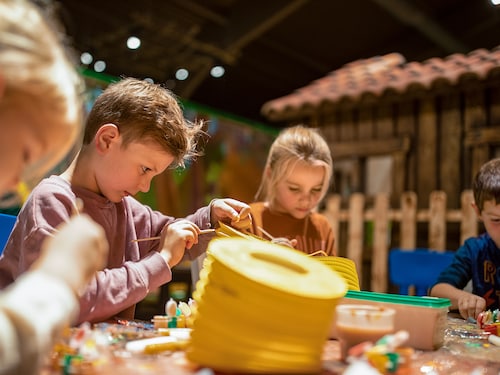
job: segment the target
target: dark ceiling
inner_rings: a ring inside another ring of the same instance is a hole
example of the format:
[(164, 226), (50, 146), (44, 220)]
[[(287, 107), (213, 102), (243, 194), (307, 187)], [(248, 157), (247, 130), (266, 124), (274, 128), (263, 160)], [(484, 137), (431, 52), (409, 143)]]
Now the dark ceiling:
[[(174, 92), (181, 98), (252, 120), (267, 123), (260, 113), (261, 106), (267, 101), (287, 94), (355, 60), (399, 51), (409, 61), (421, 61), (433, 57), (445, 57), (454, 53), (466, 53), (478, 48), (490, 49), (500, 45), (500, 6), (494, 7), (489, 0), (236, 0), (61, 0), (61, 15), (74, 47), (80, 52), (87, 51), (108, 64), (105, 73), (116, 76), (148, 77), (171, 86)], [(137, 50), (128, 50), (125, 43), (131, 33), (142, 37), (142, 47)], [(210, 77), (209, 70), (215, 64), (223, 64), (227, 74), (217, 79)], [(188, 68), (190, 75), (186, 81), (173, 81), (175, 72), (180, 67)]]

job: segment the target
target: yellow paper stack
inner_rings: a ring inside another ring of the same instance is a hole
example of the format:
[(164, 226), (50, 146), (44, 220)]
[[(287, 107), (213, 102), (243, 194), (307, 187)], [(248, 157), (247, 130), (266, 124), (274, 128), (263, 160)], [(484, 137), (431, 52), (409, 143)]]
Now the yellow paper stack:
[(311, 258), (313, 258), (328, 266), (335, 271), (342, 277), (344, 278), (347, 284), (349, 290), (360, 291), (359, 279), (355, 264), (352, 260), (347, 258), (335, 256), (316, 256)]
[(316, 373), (320, 372), (322, 351), (337, 301), (346, 294), (347, 286), (345, 281), (330, 268), (296, 250), (256, 239), (232, 238), (219, 238), (209, 244), (208, 254), (193, 296), (198, 305), (187, 355), (189, 360), (220, 371), (250, 373), (299, 374)]

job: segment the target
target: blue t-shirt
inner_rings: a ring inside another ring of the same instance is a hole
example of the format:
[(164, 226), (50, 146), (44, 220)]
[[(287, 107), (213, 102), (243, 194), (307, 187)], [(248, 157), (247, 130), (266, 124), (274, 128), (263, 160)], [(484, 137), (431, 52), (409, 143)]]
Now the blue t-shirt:
[(457, 251), (451, 264), (442, 272), (438, 278), (437, 283), (448, 283), (459, 289), (463, 289), (471, 279), (472, 281), (472, 293), (484, 298), (486, 302), (486, 309), (494, 310), (500, 308), (499, 298), (500, 292), (500, 250), (488, 234), (484, 233), (482, 235), (468, 239)]

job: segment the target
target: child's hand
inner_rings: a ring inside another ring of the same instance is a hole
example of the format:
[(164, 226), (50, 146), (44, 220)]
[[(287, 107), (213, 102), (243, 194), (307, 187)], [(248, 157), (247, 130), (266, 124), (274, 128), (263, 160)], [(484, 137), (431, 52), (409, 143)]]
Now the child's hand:
[(485, 310), (486, 306), (486, 302), (482, 297), (469, 293), (463, 293), (458, 300), (458, 309), (461, 315), (465, 319), (471, 317), (477, 319), (479, 313)]
[(42, 252), (40, 258), (33, 264), (33, 268), (43, 271), (53, 276), (58, 277), (72, 288), (76, 293), (85, 286), (95, 272), (103, 268), (107, 259), (108, 249), (108, 244), (103, 229), (85, 214), (82, 214), (77, 216), (73, 216), (70, 221), (61, 225), (53, 237), (47, 237), (42, 246)]
[(162, 230), (160, 243), (162, 244), (160, 253), (164, 258), (171, 268), (178, 264), (184, 255), (185, 249), (189, 249), (194, 245), (198, 243), (198, 234), (200, 230), (195, 224), (187, 220), (178, 220), (168, 225)]
[(250, 206), (248, 204), (229, 198), (223, 199), (216, 199), (211, 202), (211, 222), (216, 223), (219, 221), (230, 224), (233, 227), (239, 230), (244, 230), (250, 228), (251, 226)]

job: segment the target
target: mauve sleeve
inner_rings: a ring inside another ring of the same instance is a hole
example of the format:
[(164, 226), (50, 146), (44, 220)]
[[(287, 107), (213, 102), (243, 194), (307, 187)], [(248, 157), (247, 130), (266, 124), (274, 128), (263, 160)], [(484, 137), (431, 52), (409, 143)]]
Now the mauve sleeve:
[[(166, 216), (156, 211), (152, 211), (152, 230), (150, 234), (143, 233), (142, 237), (155, 236), (159, 236), (164, 226), (165, 225), (178, 220), (186, 219), (196, 224), (201, 229), (208, 229), (212, 227), (210, 209), (209, 205), (204, 207), (200, 208), (194, 213), (184, 218), (175, 218)], [(183, 259), (193, 260), (206, 251), (208, 244), (215, 236), (215, 234), (205, 234), (198, 237), (198, 244), (194, 245), (191, 249), (186, 250)], [(153, 246), (159, 247), (159, 241), (150, 243)]]
[[(164, 215), (132, 199), (125, 199), (122, 205), (113, 205), (110, 216), (115, 222), (105, 227), (107, 220), (100, 220), (108, 236), (110, 251), (107, 267), (96, 274), (87, 287), (80, 299), (80, 314), (78, 321), (99, 322), (115, 316), (119, 316), (125, 319), (132, 319), (134, 314), (134, 305), (146, 297), (149, 292), (170, 281), (172, 277), (171, 270), (158, 251), (159, 241), (131, 242), (132, 239), (156, 236), (160, 235), (162, 227), (175, 219)], [(100, 209), (96, 214), (103, 214), (104, 210)]]
[[(113, 316), (118, 315), (127, 319), (133, 318), (133, 306), (144, 298), (152, 290), (170, 281), (172, 276), (171, 271), (158, 251), (160, 241), (151, 241), (136, 243), (130, 243), (130, 234), (133, 230), (135, 238), (159, 236), (164, 226), (178, 219), (164, 215), (147, 207), (132, 199), (126, 199), (123, 209), (124, 213), (116, 213), (117, 219), (124, 218), (125, 222), (112, 228), (105, 228), (106, 232), (115, 234), (108, 239), (110, 243), (110, 252), (116, 259), (109, 259), (109, 267), (97, 273), (82, 295), (80, 301), (81, 310), (78, 322), (88, 321), (96, 322), (108, 319)], [(210, 208), (205, 206), (186, 218), (192, 221), (202, 229), (210, 227)], [(192, 259), (204, 252), (210, 239), (214, 235), (204, 235), (199, 237), (199, 243), (186, 252), (185, 256)], [(116, 228), (127, 228), (122, 231), (117, 231)]]
[(119, 267), (109, 268), (99, 271), (87, 287), (80, 299), (80, 315), (78, 319), (78, 323), (86, 321), (93, 322), (97, 322), (105, 320), (117, 315), (127, 319), (133, 319), (133, 309), (130, 316), (126, 316), (120, 313), (130, 308), (144, 298), (149, 292), (171, 280), (171, 270), (158, 252), (152, 251), (146, 256), (137, 261), (128, 261), (124, 263)]

